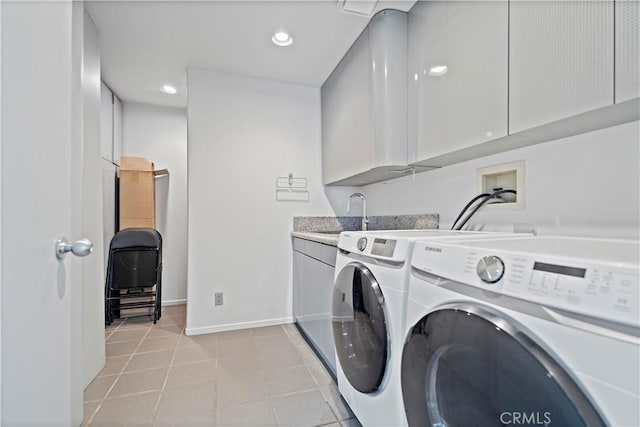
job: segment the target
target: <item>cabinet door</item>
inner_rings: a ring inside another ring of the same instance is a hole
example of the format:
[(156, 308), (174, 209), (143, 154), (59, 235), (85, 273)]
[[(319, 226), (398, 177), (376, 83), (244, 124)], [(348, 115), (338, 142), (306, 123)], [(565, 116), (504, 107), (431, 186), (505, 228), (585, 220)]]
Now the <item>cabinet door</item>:
[(334, 268), (313, 258), (303, 255), (303, 312), (303, 322), (301, 322), (303, 329), (316, 348), (335, 373), (335, 349), (333, 338), (331, 315), (331, 302), (333, 287)]
[(613, 104), (613, 34), (613, 2), (606, 0), (585, 0), (575, 1), (554, 0), (550, 1), (510, 1), (509, 56), (510, 69), (509, 80), (509, 133), (511, 134)]
[(337, 254), (337, 247), (328, 245), (322, 245), (321, 252), (321, 260), (325, 263), (330, 265), (331, 266), (335, 266), (336, 262)]
[(114, 97), (113, 112), (113, 160), (116, 164), (120, 165), (120, 159), (122, 155), (123, 139), (123, 132), (122, 128), (123, 114), (123, 110), (121, 101), (116, 97)]
[(407, 161), (407, 39), (407, 13), (393, 10), (386, 10), (378, 13), (372, 18), (368, 26), (369, 36), (369, 74), (371, 123), (370, 168), (382, 167), (392, 165), (405, 165)]
[(320, 334), (318, 343), (322, 354), (324, 355), (325, 360), (335, 375), (336, 371), (336, 365), (335, 350), (331, 312), (332, 308), (332, 296), (334, 284), (334, 280), (335, 268), (321, 262), (319, 268), (320, 279), (319, 284), (321, 297), (319, 301), (319, 310), (322, 314), (322, 322), (320, 326)]
[(323, 179), (325, 184), (349, 177), (370, 169), (370, 155), (371, 133), (369, 79), (369, 33), (365, 30), (350, 49), (321, 88)]
[(303, 294), (304, 286), (303, 263), (304, 256), (301, 252), (293, 251), (292, 272), (292, 284), (293, 288), (292, 292), (293, 306), (293, 317), (295, 322), (302, 323), (303, 319)]
[(113, 162), (113, 112), (112, 93), (104, 83), (101, 83), (101, 157), (109, 162)]
[(321, 267), (322, 263), (304, 254), (303, 259), (303, 281), (304, 285), (303, 298), (303, 328), (316, 347), (319, 347), (319, 338), (322, 333), (322, 328), (321, 324), (323, 315), (321, 302), (322, 296)]
[(621, 0), (615, 2), (615, 102), (618, 103), (640, 97), (640, 2), (636, 0)]
[(506, 0), (494, 1), (458, 1), (418, 2), (409, 14), (409, 130), (410, 162), (416, 162), (507, 135), (508, 45), (508, 4)]

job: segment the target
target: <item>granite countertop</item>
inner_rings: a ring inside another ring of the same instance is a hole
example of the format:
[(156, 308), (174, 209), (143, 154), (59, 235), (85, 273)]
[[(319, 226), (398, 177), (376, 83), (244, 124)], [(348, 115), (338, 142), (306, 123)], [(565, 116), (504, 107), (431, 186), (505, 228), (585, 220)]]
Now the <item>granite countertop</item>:
[[(340, 232), (345, 231), (352, 231), (359, 230), (361, 225), (361, 217), (294, 217), (294, 231), (291, 232), (291, 236), (300, 238), (337, 247)], [(436, 214), (425, 214), (421, 215), (374, 216), (369, 218), (369, 230), (400, 230), (423, 229), (437, 229), (439, 225), (439, 216)]]

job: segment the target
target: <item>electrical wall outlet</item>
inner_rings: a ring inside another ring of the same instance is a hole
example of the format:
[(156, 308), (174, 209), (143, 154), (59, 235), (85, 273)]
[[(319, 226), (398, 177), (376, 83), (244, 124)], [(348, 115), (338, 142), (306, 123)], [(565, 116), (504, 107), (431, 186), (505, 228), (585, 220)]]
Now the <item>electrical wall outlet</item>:
[(217, 293), (215, 293), (214, 295), (215, 303), (214, 301), (215, 306), (219, 306), (223, 305), (223, 293), (221, 292)]

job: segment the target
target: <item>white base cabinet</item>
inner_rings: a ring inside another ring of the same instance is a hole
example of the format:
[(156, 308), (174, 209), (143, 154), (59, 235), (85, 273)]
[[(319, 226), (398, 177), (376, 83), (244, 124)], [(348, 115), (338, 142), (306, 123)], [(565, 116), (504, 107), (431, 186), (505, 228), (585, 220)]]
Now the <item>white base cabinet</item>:
[(331, 316), (331, 302), (333, 289), (335, 266), (335, 260), (337, 253), (336, 247), (298, 238), (293, 238), (293, 311), (294, 319), (335, 376), (336, 365)]

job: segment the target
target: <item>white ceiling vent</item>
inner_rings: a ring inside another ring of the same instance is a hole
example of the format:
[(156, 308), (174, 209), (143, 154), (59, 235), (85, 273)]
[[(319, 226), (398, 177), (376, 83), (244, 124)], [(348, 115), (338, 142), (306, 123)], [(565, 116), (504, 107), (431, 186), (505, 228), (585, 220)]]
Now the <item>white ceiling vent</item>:
[(343, 12), (357, 15), (362, 16), (370, 17), (373, 13), (380, 0), (338, 0), (338, 8)]

